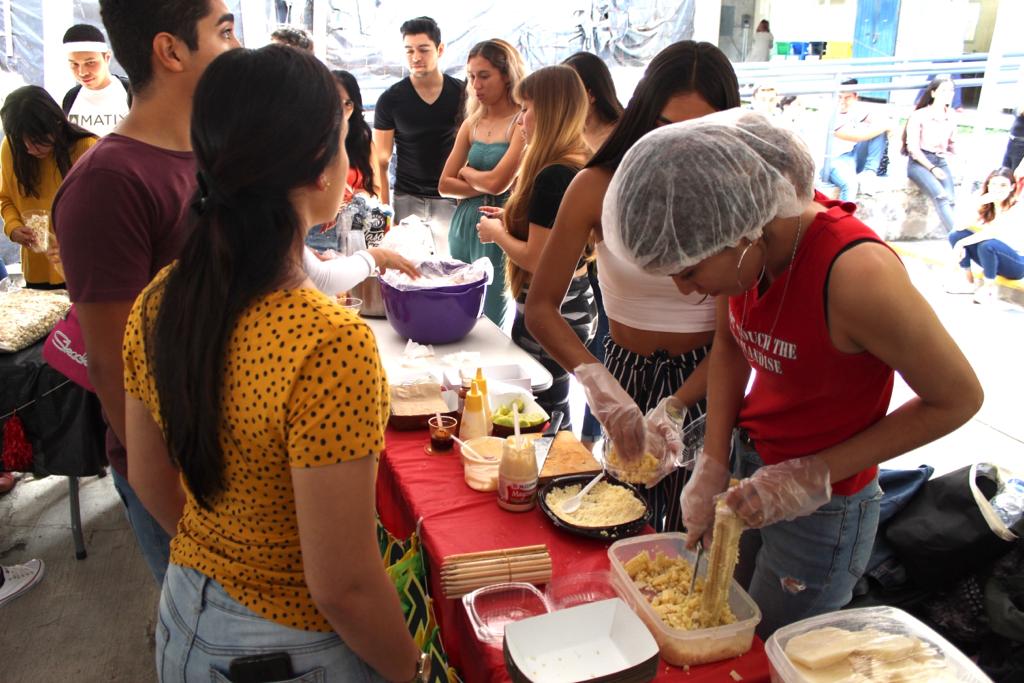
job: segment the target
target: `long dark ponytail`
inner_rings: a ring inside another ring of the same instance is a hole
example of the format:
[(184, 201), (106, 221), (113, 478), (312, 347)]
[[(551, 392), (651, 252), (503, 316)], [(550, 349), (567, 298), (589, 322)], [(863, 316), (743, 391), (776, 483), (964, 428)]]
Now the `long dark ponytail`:
[(327, 68), (309, 53), (274, 44), (257, 50), (237, 49), (221, 55), (208, 66), (195, 91), (191, 127), (192, 142), (198, 169), (199, 188), (192, 202), (191, 231), (178, 262), (162, 285), (162, 298), (154, 324), (146, 326), (148, 356), (155, 378), (167, 447), (198, 503), (205, 508), (224, 487), (223, 456), (219, 438), (223, 424), (222, 389), (228, 344), (239, 316), (256, 298), (282, 285), (294, 269), (305, 230), (290, 202), (290, 190), (313, 183), (339, 152), (342, 115), (337, 87)]
[(52, 144), (52, 153), (61, 177), (66, 175), (73, 163), (72, 153), (77, 141), (96, 135), (70, 122), (51, 95), (39, 86), (30, 85), (18, 88), (9, 94), (0, 110), (0, 117), (12, 154), (14, 174), (23, 196), (39, 198), (40, 170), (40, 160), (28, 153), (25, 143), (26, 138), (35, 144)]
[(370, 195), (376, 195), (374, 188), (374, 161), (371, 157), (372, 132), (364, 116), (363, 103), (359, 86), (357, 80), (350, 72), (343, 70), (331, 70), (332, 74), (336, 80), (345, 90), (352, 103), (353, 109), (349, 118), (349, 126), (345, 141), (345, 146), (351, 167), (358, 169), (362, 176), (365, 189)]
[(670, 98), (683, 93), (694, 91), (718, 112), (740, 106), (740, 100), (737, 76), (729, 60), (719, 48), (711, 43), (685, 40), (669, 45), (656, 55), (646, 69), (618, 123), (606, 141), (588, 163), (586, 167), (603, 167), (614, 171), (628, 150), (638, 140), (656, 127), (662, 110)]

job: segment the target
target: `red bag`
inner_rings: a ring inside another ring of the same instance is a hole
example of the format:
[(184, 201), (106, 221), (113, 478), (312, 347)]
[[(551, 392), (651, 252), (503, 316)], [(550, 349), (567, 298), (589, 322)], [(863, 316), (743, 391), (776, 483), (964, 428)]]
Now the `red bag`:
[(87, 368), (87, 355), (83, 336), (73, 304), (66, 317), (57, 323), (46, 339), (42, 353), (45, 360), (49, 365), (88, 391), (96, 392), (89, 379)]

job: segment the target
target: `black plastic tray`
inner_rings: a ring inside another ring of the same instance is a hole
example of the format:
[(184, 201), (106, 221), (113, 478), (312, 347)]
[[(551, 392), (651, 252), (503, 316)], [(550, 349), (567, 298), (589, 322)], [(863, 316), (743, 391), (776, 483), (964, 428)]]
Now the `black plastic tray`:
[(569, 475), (556, 478), (544, 485), (539, 494), (538, 502), (541, 509), (553, 524), (558, 528), (583, 537), (612, 541), (640, 534), (649, 523), (651, 512), (650, 508), (645, 499), (635, 486), (610, 478), (606, 473), (606, 480), (615, 485), (629, 489), (644, 505), (645, 512), (640, 518), (623, 524), (601, 527), (585, 527), (572, 524), (558, 517), (549, 507), (546, 502), (547, 495), (553, 488), (558, 487), (570, 486), (576, 484), (585, 485), (596, 475), (590, 474), (581, 475)]

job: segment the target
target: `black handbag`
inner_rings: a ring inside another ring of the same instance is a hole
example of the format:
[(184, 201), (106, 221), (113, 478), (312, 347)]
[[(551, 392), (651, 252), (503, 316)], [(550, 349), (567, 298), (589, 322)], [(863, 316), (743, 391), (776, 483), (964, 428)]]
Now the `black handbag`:
[(889, 542), (914, 583), (925, 589), (939, 589), (991, 564), (1011, 549), (1018, 536), (1005, 525), (993, 509), (989, 501), (996, 493), (1000, 481), (1010, 477), (1009, 473), (994, 465), (977, 463), (928, 481), (904, 509), (890, 521), (885, 530), (885, 539)]

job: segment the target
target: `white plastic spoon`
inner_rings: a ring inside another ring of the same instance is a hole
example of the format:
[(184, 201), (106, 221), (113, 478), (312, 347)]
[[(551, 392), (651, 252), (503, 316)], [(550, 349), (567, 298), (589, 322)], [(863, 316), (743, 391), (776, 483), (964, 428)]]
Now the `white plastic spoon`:
[(583, 497), (605, 476), (603, 471), (593, 479), (577, 494), (563, 501), (560, 506), (561, 511), (568, 514), (575, 512), (581, 505)]

